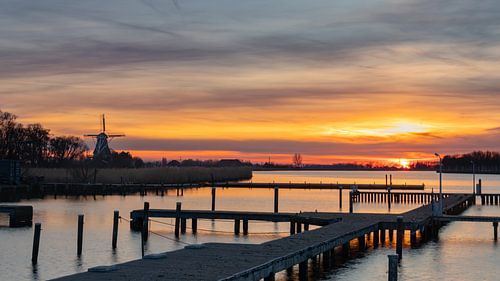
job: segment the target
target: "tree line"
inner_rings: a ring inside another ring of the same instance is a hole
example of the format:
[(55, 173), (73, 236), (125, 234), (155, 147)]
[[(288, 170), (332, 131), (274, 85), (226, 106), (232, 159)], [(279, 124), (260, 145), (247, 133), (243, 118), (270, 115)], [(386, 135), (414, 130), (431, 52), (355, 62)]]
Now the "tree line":
[(500, 173), (500, 152), (484, 151), (475, 151), (470, 153), (459, 155), (448, 155), (443, 157), (442, 161), (443, 167), (443, 171), (448, 172), (472, 172), (474, 163), (476, 173)]
[(120, 152), (112, 151), (111, 160), (107, 163), (98, 163), (92, 160), (89, 154), (89, 148), (81, 138), (74, 136), (54, 136), (50, 134), (50, 130), (37, 123), (25, 125), (17, 121), (17, 116), (8, 112), (4, 112), (0, 110), (0, 159), (15, 160), (21, 161), (25, 167), (68, 167), (86, 165), (104, 167), (131, 168), (144, 166), (144, 162), (139, 157), (134, 157), (128, 152)]
[(54, 166), (62, 166), (85, 157), (85, 152), (89, 149), (82, 139), (72, 136), (56, 136), (54, 137), (50, 135), (50, 130), (45, 128), (40, 124), (33, 124), (23, 125), (17, 121), (17, 116), (11, 113), (0, 111), (0, 159), (17, 160), (21, 161), (26, 165), (33, 167)]

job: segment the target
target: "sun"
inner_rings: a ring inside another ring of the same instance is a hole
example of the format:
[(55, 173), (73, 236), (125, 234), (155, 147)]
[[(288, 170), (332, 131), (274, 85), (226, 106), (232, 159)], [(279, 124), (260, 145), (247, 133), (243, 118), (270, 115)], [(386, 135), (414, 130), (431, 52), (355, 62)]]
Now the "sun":
[(400, 159), (399, 162), (401, 168), (405, 169), (409, 169), (410, 167), (410, 161), (407, 159)]

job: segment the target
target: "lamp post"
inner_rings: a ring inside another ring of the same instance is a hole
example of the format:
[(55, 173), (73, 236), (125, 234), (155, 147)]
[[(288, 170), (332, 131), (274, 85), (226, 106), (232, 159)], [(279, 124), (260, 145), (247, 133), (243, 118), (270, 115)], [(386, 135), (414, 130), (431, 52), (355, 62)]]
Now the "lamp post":
[(471, 161), (473, 174), (473, 186), (472, 184), (473, 190), (473, 194), (475, 197), (475, 181), (476, 183), (475, 178), (475, 162), (473, 161)]
[(435, 157), (436, 155), (439, 159), (439, 214), (442, 215), (443, 211), (443, 202), (442, 185), (442, 160), (441, 156), (437, 153), (435, 153)]

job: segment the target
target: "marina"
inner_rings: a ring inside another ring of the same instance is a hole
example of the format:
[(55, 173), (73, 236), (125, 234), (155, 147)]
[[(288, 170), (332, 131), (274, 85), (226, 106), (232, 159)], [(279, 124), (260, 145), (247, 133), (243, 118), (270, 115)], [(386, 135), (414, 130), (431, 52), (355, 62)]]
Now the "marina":
[[(40, 247), (36, 275), (25, 279), (49, 279), (71, 274), (73, 260), (78, 264), (80, 273), (97, 266), (125, 263), (160, 262), (166, 250), (168, 256), (183, 250), (199, 251), (204, 249), (189, 249), (189, 245), (206, 244), (207, 248), (229, 249), (223, 246), (229, 244), (238, 253), (236, 244), (243, 244), (241, 249), (248, 249), (249, 253), (260, 253), (261, 257), (253, 262), (264, 262), (274, 255), (262, 255), (260, 245), (300, 235), (315, 235), (316, 231), (324, 232), (327, 227), (331, 231), (341, 224), (365, 217), (370, 228), (365, 240), (366, 250), (359, 251), (358, 236), (351, 239), (349, 258), (345, 259), (342, 253), (342, 245), (334, 247), (335, 256), (329, 260), (336, 265), (325, 267), (323, 263), (324, 251), (309, 258), (308, 275), (310, 280), (328, 280), (327, 275), (342, 269), (343, 274), (352, 275), (343, 269), (343, 264), (351, 268), (351, 258), (361, 258), (359, 262), (364, 263), (362, 256), (378, 256), (377, 252), (386, 253), (391, 247), (394, 254), (396, 249), (396, 217), (401, 214), (405, 217), (410, 211), (424, 208), (425, 200), (419, 202), (417, 198), (437, 196), (432, 190), (420, 191), (393, 191), (391, 197), (395, 193), (405, 194), (408, 200), (392, 200), (391, 209), (382, 197), (388, 197), (387, 192), (364, 190), (354, 193), (352, 203), (354, 212), (350, 215), (349, 196), (350, 190), (342, 190), (342, 194), (337, 190), (279, 189), (278, 198), (279, 211), (274, 213), (276, 188), (217, 188), (216, 210), (211, 212), (212, 188), (185, 188), (183, 193), (171, 192), (162, 196), (150, 191), (146, 195), (108, 196), (61, 196), (56, 198), (49, 196), (42, 200), (34, 199), (20, 203), (32, 202), (34, 207), (34, 222), (42, 222)], [(407, 223), (404, 218), (406, 229), (403, 244), (403, 266), (409, 259), (414, 260), (418, 251), (436, 243), (433, 237), (429, 240), (422, 237), (422, 225)], [(141, 257), (141, 231), (131, 228), (130, 219), (140, 218), (144, 203), (149, 201), (151, 209), (148, 215), (150, 222), (148, 239), (144, 246), (146, 260), (132, 261)], [(472, 199), (467, 197), (465, 187), (450, 186), (449, 190), (465, 192), (445, 192), (446, 200), (456, 196), (463, 196), (469, 211), (482, 207), (491, 212), (475, 216), (496, 218), (498, 214), (496, 205), (481, 205), (481, 197), (476, 195), (476, 205), (471, 205)], [(58, 252), (58, 248), (67, 252), (68, 247), (75, 250), (61, 256), (59, 263), (70, 265), (47, 277), (48, 256)], [(289, 268), (276, 272), (275, 280), (299, 280), (300, 262)], [(77, 219), (79, 214), (85, 214), (82, 251), (81, 255), (77, 255)], [(65, 212), (64, 230), (50, 222), (50, 218), (71, 206), (71, 213)], [(117, 248), (112, 247), (113, 210), (119, 210), (120, 215), (117, 230)], [(430, 178), (424, 181), (433, 184), (434, 173), (398, 173), (398, 181), (406, 174), (408, 179), (417, 175)], [(483, 186), (484, 195), (493, 195), (491, 184), (496, 184), (495, 176), (490, 176)], [(26, 250), (25, 263), (30, 260), (33, 232), (28, 230)], [(481, 226), (486, 239), (493, 240), (492, 220), (488, 220), (488, 226)], [(175, 207), (177, 202), (182, 202), (181, 215), (178, 226), (180, 236), (176, 237), (176, 212)], [(366, 176), (361, 173), (309, 173), (313, 176), (322, 175), (323, 180), (328, 175), (348, 176), (352, 174)], [(374, 246), (375, 235), (373, 225), (380, 227), (378, 248)], [(377, 261), (385, 266), (379, 269), (387, 272), (387, 254)], [(255, 180), (266, 180), (268, 173), (255, 173)], [(448, 181), (453, 182), (464, 176), (446, 175)], [(22, 237), (12, 240), (4, 229), (4, 239), (15, 241)], [(444, 229), (449, 229), (448, 222), (443, 217)], [(39, 211), (49, 216), (40, 220)], [(221, 278), (227, 278), (238, 272), (233, 272)], [(410, 274), (407, 269), (399, 275)], [(22, 227), (17, 234), (25, 233)], [(371, 177), (378, 177), (377, 173), (372, 173)], [(297, 223), (299, 217), (306, 220)], [(197, 231), (193, 232), (193, 220)], [(310, 177), (311, 182), (320, 180)], [(275, 174), (278, 179), (283, 174)], [(8, 250), (3, 243), (3, 251)], [(318, 266), (322, 269), (316, 274)], [(113, 258), (107, 258), (105, 252)], [(197, 271), (202, 277), (203, 271)], [(472, 225), (485, 223), (476, 222)], [(45, 277), (35, 277), (40, 274)], [(238, 268), (244, 270), (244, 266)]]

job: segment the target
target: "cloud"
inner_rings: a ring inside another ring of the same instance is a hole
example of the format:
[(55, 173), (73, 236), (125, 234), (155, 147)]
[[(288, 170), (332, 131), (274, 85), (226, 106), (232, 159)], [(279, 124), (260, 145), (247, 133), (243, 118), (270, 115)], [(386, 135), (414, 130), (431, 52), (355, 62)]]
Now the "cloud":
[(475, 150), (498, 150), (498, 140), (500, 136), (500, 132), (495, 131), (491, 133), (487, 133), (444, 138), (440, 138), (432, 143), (422, 142), (417, 142), (413, 140), (401, 141), (396, 138), (379, 138), (378, 141), (367, 143), (352, 143), (339, 140), (333, 141), (309, 141), (262, 139), (233, 140), (227, 139), (152, 139), (132, 137), (115, 140), (113, 145), (115, 149), (157, 151), (230, 151), (251, 154), (286, 154), (301, 153), (307, 155), (325, 156), (330, 155), (340, 157), (344, 156), (371, 157), (395, 157), (410, 152), (414, 153), (431, 154), (437, 151), (448, 154), (463, 153)]
[[(256, 151), (292, 153), (301, 150), (320, 155), (326, 153), (374, 154), (447, 149), (446, 142), (451, 141), (450, 148), (460, 150), (478, 145), (495, 146), (488, 139), (469, 138), (470, 134), (500, 124), (498, 61), (500, 57), (500, 5), (495, 1), (447, 0), (307, 1), (289, 0), (286, 5), (271, 1), (232, 1), (228, 0), (175, 2), (150, 0), (68, 1), (0, 0), (0, 73), (0, 104), (2, 108), (53, 126), (56, 131), (67, 131), (66, 119), (79, 120), (101, 112), (109, 112), (134, 129), (155, 127), (141, 139), (122, 140), (135, 149), (144, 149), (148, 146), (167, 149), (182, 149), (181, 144), (165, 136), (165, 140), (153, 140), (159, 128), (164, 131), (195, 127), (200, 129), (227, 127), (227, 132), (219, 137), (228, 140), (196, 139), (188, 134), (178, 133), (187, 149), (202, 150), (201, 141), (211, 149), (225, 148), (252, 153)], [(368, 129), (386, 127), (395, 118), (433, 124), (433, 131), (413, 133), (414, 139), (425, 140), (425, 144), (402, 143), (398, 140), (372, 141), (372, 145), (337, 142), (310, 142), (311, 135), (326, 128), (343, 128)], [(294, 139), (288, 142), (269, 139), (264, 132), (277, 133), (286, 132), (283, 138)], [(254, 132), (261, 140), (248, 140), (240, 131)], [(83, 120), (70, 130), (84, 132)]]

